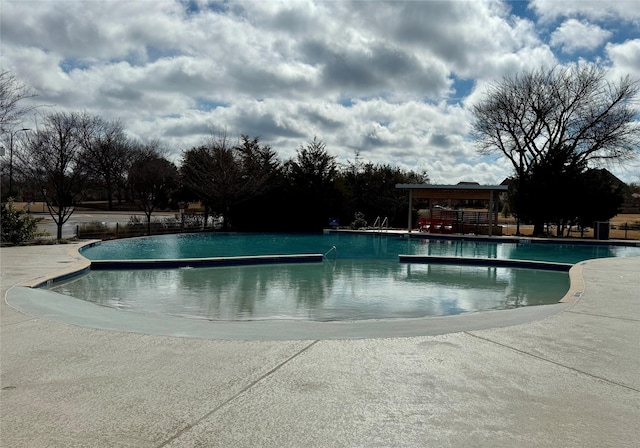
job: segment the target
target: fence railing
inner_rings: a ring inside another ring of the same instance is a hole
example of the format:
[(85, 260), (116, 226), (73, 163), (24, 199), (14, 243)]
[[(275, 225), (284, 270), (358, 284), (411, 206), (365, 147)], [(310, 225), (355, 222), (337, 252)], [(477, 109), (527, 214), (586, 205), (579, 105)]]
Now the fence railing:
[(154, 220), (149, 224), (144, 220), (134, 217), (127, 223), (115, 223), (93, 222), (80, 224), (76, 225), (75, 232), (78, 239), (99, 239), (103, 240), (136, 237), (140, 236), (185, 233), (210, 232), (218, 229), (219, 227), (210, 222), (205, 225), (204, 218), (198, 215), (193, 215), (180, 220), (180, 217), (172, 218), (166, 218), (159, 220)]

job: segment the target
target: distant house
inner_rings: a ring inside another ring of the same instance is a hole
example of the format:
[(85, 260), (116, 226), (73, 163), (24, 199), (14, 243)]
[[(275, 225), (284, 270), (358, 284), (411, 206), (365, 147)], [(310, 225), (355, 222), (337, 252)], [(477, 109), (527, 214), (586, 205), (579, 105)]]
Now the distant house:
[[(464, 200), (450, 201), (454, 208), (482, 208), (486, 206), (483, 201), (476, 200), (470, 199), (466, 199)], [(477, 182), (471, 181), (461, 181), (457, 185), (477, 186), (481, 185)]]
[[(602, 168), (603, 169), (592, 169), (589, 171), (596, 171), (601, 173), (604, 177), (609, 179), (611, 183), (614, 187), (620, 187), (623, 193), (623, 202), (620, 213), (628, 214), (633, 213), (640, 213), (640, 188), (634, 189), (621, 180), (616, 176), (606, 169)], [(513, 181), (514, 183), (514, 178), (509, 177), (509, 178), (504, 179), (500, 185), (505, 185), (510, 186)]]
[(621, 206), (621, 213), (625, 214), (634, 213), (640, 213), (640, 196), (638, 192), (634, 192), (632, 188), (606, 169), (594, 169), (594, 171), (598, 171), (608, 178), (614, 187), (620, 187), (623, 194), (623, 202)]

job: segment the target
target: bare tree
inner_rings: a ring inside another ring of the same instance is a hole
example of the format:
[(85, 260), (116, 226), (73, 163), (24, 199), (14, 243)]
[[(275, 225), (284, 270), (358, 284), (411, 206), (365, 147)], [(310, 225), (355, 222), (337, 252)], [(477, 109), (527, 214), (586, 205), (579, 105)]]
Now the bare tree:
[(25, 105), (23, 100), (37, 96), (35, 92), (29, 88), (13, 74), (8, 71), (0, 71), (0, 137), (3, 141), (2, 153), (3, 157), (7, 153), (9, 157), (8, 166), (9, 172), (8, 176), (9, 182), (7, 196), (13, 196), (13, 177), (14, 165), (13, 154), (15, 146), (15, 141), (21, 131), (27, 131), (28, 129), (18, 126), (26, 113), (33, 109), (33, 106)]
[(279, 166), (275, 153), (268, 145), (261, 145), (258, 137), (252, 139), (245, 135), (241, 136), (240, 142), (233, 146), (225, 135), (217, 138), (213, 137), (204, 145), (184, 152), (181, 168), (182, 183), (193, 195), (209, 207), (225, 216), (225, 227), (232, 220), (235, 210), (239, 205), (255, 198), (264, 192), (269, 180)]
[(21, 104), (25, 99), (36, 97), (36, 93), (9, 71), (2, 71), (0, 74), (0, 133), (4, 134), (19, 123), (23, 116), (34, 107)]
[[(568, 158), (563, 165), (577, 164), (586, 167), (614, 161), (623, 161), (635, 156), (640, 146), (640, 124), (637, 120), (638, 112), (637, 101), (640, 85), (638, 81), (626, 76), (614, 82), (608, 80), (608, 71), (594, 64), (579, 64), (570, 66), (534, 70), (507, 77), (489, 87), (482, 101), (474, 105), (472, 109), (474, 116), (473, 130), (480, 153), (485, 154), (502, 153), (511, 163), (516, 173), (517, 189), (521, 190), (527, 186), (523, 180), (532, 170), (549, 163), (550, 158), (562, 153)], [(516, 214), (528, 205), (522, 203), (515, 203)], [(530, 192), (519, 191), (518, 198), (531, 197)], [(540, 233), (541, 223), (537, 221), (535, 233)]]
[[(193, 196), (204, 204), (206, 211), (210, 208), (219, 213), (228, 214), (230, 203), (236, 195), (236, 189), (234, 185), (240, 176), (240, 168), (235, 159), (232, 146), (225, 135), (216, 138), (212, 137), (203, 145), (184, 152), (180, 170), (182, 183)], [(228, 223), (228, 217), (224, 222)]]
[(19, 152), (20, 147), (24, 145), (26, 133), (31, 129), (18, 127), (17, 129), (7, 129), (5, 133), (0, 136), (0, 143), (2, 146), (2, 155), (7, 157), (2, 159), (2, 191), (4, 199), (11, 197), (16, 198), (14, 188), (14, 182), (15, 178), (20, 176), (20, 173), (14, 171), (14, 154)]
[(84, 113), (82, 117), (82, 126), (79, 132), (79, 137), (82, 148), (82, 163), (86, 171), (99, 181), (106, 194), (109, 210), (113, 210), (113, 198), (118, 189), (119, 185), (122, 185), (132, 161), (129, 143), (123, 127), (119, 120), (108, 121), (98, 116), (94, 116)]
[(143, 146), (136, 159), (131, 166), (128, 177), (129, 186), (133, 200), (144, 213), (147, 219), (147, 231), (150, 236), (151, 232), (151, 217), (153, 212), (158, 208), (168, 206), (170, 199), (171, 193), (176, 189), (178, 176), (177, 169), (173, 164), (163, 157), (151, 147), (147, 146)]
[(19, 157), (21, 169), (41, 191), (50, 214), (57, 226), (57, 239), (62, 240), (62, 228), (75, 210), (76, 205), (82, 201), (85, 190), (86, 172), (82, 169), (81, 156), (82, 152), (78, 134), (82, 126), (82, 116), (76, 113), (65, 113), (57, 112), (45, 116), (42, 123), (35, 132), (30, 134), (28, 142)]
[(627, 76), (614, 83), (607, 80), (607, 71), (594, 64), (583, 64), (566, 68), (540, 69), (506, 77), (489, 87), (482, 101), (472, 107), (475, 119), (473, 126), (480, 152), (486, 154), (501, 152), (508, 158), (517, 172), (527, 171), (530, 167), (544, 159), (549, 152), (561, 147), (567, 147), (583, 162), (600, 162), (608, 160), (624, 160), (635, 155), (640, 144), (640, 126), (636, 119), (638, 112), (636, 101), (640, 86), (639, 82)]

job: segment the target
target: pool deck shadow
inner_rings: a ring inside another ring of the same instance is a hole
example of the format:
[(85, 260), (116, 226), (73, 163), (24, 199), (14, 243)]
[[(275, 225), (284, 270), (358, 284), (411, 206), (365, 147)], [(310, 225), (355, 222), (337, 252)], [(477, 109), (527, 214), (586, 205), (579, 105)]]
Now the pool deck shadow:
[[(20, 311), (2, 301), (0, 337), (0, 447), (80, 446), (85, 447), (298, 446), (545, 446), (616, 447), (635, 446), (640, 436), (640, 295), (638, 291), (640, 258), (616, 258), (584, 261), (571, 270), (571, 289), (564, 303), (521, 311), (478, 313), (481, 323), (466, 321), (470, 316), (395, 321), (395, 330), (369, 339), (367, 333), (336, 336), (340, 327), (358, 328), (352, 323), (310, 326), (293, 322), (246, 324), (246, 329), (226, 328), (218, 322), (176, 323), (169, 321), (140, 322), (114, 310), (77, 307), (78, 303), (38, 296), (48, 292), (21, 287), (82, 268), (84, 261), (73, 253), (77, 245), (1, 248), (2, 295), (25, 307)], [(100, 323), (86, 328), (86, 319), (93, 316)], [(286, 333), (297, 325), (298, 338)], [(389, 322), (369, 322), (382, 327)]]

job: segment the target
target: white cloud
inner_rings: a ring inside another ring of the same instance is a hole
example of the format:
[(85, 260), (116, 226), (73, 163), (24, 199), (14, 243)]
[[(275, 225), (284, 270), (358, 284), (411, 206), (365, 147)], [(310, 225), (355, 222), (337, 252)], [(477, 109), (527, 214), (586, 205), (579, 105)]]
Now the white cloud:
[(189, 25), (182, 19), (181, 8), (177, 2), (160, 1), (156, 2), (141, 1), (127, 2), (91, 1), (78, 2), (72, 1), (35, 1), (26, 3), (14, 2), (4, 2), (2, 15), (3, 27), (3, 38), (11, 42), (19, 41), (22, 45), (42, 47), (49, 51), (64, 53), (65, 57), (83, 59), (90, 61), (105, 59), (137, 56), (143, 58), (149, 48), (167, 48), (180, 36), (188, 35)]
[(618, 0), (605, 2), (600, 0), (530, 0), (530, 7), (540, 16), (542, 20), (550, 21), (562, 18), (580, 16), (594, 21), (605, 20), (619, 20), (637, 23), (640, 18), (640, 2), (625, 0)]
[[(317, 1), (231, 1), (215, 3), (204, 1), (54, 1), (4, 2), (2, 6), (0, 62), (40, 92), (39, 103), (55, 104), (59, 110), (85, 110), (111, 118), (120, 117), (130, 135), (143, 139), (160, 138), (178, 159), (180, 151), (200, 143), (210, 133), (259, 136), (285, 159), (316, 135), (341, 162), (352, 160), (357, 149), (364, 160), (426, 170), (432, 179), (450, 184), (462, 180), (499, 183), (512, 169), (499, 158), (488, 160), (479, 156), (469, 138), (471, 116), (467, 107), (477, 101), (487, 83), (521, 70), (556, 65), (560, 60), (534, 16), (515, 16), (518, 4), (488, 0), (462, 1), (327, 2)], [(597, 3), (532, 1), (533, 10), (548, 20), (580, 14), (581, 23), (570, 17), (551, 40), (562, 48), (607, 48), (593, 57), (609, 58), (614, 69), (638, 72), (637, 41), (602, 43), (611, 37), (608, 26), (595, 21), (595, 17), (619, 17), (622, 10), (617, 5), (597, 8)], [(632, 17), (640, 17), (640, 7), (627, 3)], [(585, 44), (596, 35), (598, 43)]]
[(622, 74), (630, 74), (637, 77), (640, 72), (640, 39), (633, 39), (620, 44), (607, 43), (605, 50), (612, 63), (613, 70)]
[(592, 51), (603, 45), (604, 42), (611, 37), (612, 32), (604, 29), (596, 25), (574, 19), (569, 19), (562, 23), (550, 36), (550, 45), (556, 47), (560, 47), (564, 53), (572, 53), (578, 50), (587, 50)]

